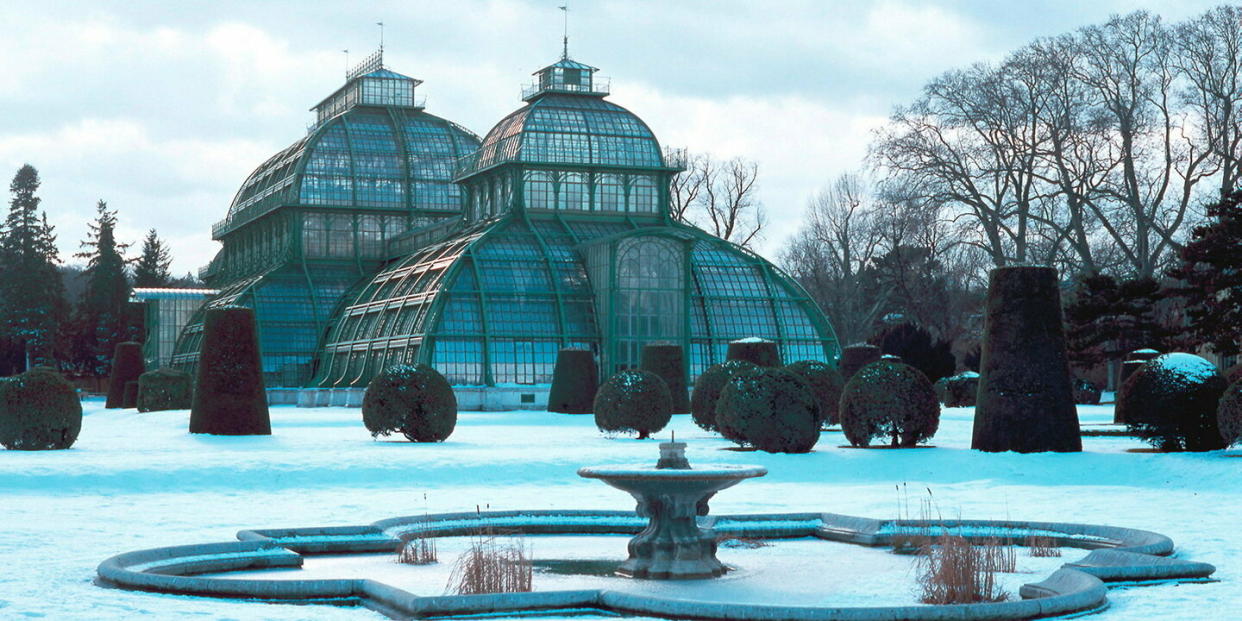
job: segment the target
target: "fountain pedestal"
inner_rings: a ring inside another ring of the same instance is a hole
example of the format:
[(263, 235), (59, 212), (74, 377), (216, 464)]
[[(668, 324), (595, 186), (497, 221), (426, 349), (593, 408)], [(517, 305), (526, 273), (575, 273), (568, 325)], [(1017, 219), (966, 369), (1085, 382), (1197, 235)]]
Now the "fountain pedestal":
[(582, 468), (577, 472), (582, 477), (599, 479), (612, 486), (629, 493), (637, 500), (637, 515), (650, 519), (646, 528), (628, 543), (629, 558), (618, 568), (617, 573), (626, 577), (653, 579), (697, 579), (718, 577), (727, 569), (715, 556), (717, 545), (713, 534), (698, 528), (696, 517), (708, 514), (708, 500), (718, 492), (739, 483), (743, 479), (762, 476), (768, 473), (764, 467), (720, 465), (691, 468), (684, 455), (685, 443), (670, 442), (660, 444), (661, 458), (657, 466), (603, 466)]

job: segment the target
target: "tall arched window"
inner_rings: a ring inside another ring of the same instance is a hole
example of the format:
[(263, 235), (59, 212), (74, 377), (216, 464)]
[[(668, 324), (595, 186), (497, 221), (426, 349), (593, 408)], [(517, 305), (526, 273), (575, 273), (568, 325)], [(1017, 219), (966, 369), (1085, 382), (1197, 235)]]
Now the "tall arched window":
[(684, 332), (682, 307), (684, 302), (684, 246), (676, 240), (663, 237), (645, 236), (624, 239), (617, 245), (614, 307), (615, 323), (613, 340), (617, 346), (612, 356), (610, 372), (639, 366), (642, 345), (658, 342), (680, 343)]
[(623, 179), (620, 175), (603, 173), (596, 176), (595, 193), (595, 210), (602, 211), (619, 212), (625, 210), (625, 200)]
[(562, 175), (558, 196), (558, 208), (562, 210), (579, 211), (586, 211), (590, 209), (590, 196), (585, 174), (569, 172)]
[(555, 209), (555, 197), (552, 173), (545, 171), (526, 171), (524, 182), (524, 198), (526, 207), (532, 209)]
[(650, 176), (642, 175), (636, 175), (631, 178), (631, 183), (629, 191), (628, 211), (638, 213), (655, 213), (657, 209), (657, 188), (655, 182)]

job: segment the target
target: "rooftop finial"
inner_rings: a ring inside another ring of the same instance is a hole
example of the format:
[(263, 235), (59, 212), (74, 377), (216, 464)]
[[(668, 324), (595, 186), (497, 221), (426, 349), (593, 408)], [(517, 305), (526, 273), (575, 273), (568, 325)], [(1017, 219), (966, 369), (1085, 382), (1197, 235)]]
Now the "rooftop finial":
[(569, 59), (568, 52), (568, 6), (567, 3), (558, 7), (563, 13), (563, 50), (562, 59)]
[(379, 45), (379, 49), (382, 53), (384, 46), (384, 23), (381, 21), (375, 23), (379, 28), (380, 40)]
[(346, 79), (348, 79), (350, 69), (349, 60), (349, 50), (345, 48), (342, 52), (344, 56), (344, 63), (345, 69)]

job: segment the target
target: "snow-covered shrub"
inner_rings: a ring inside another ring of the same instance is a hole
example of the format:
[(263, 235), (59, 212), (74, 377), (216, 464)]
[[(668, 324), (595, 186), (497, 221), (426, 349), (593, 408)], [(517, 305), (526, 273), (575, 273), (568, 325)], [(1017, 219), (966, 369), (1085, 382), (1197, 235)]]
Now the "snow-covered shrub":
[(1222, 438), (1227, 445), (1232, 445), (1242, 440), (1242, 383), (1231, 383), (1219, 401), (1216, 417)]
[(781, 359), (777, 343), (772, 341), (756, 337), (750, 337), (744, 339), (736, 340), (729, 343), (726, 355), (726, 360), (743, 360), (762, 367), (776, 367), (781, 366)]
[(768, 452), (803, 453), (810, 451), (818, 441), (821, 427), (819, 409), (809, 386), (800, 376), (782, 368), (760, 367), (732, 375), (724, 387), (716, 406), (716, 424), (724, 437), (744, 446), (749, 446)]
[(569, 348), (559, 350), (549, 394), (548, 411), (569, 414), (586, 414), (591, 413), (596, 392), (598, 388), (598, 368), (593, 353), (587, 349)]
[(137, 410), (143, 412), (189, 409), (192, 405), (192, 382), (189, 374), (179, 370), (168, 368), (162, 368), (144, 373), (138, 378)]
[(1081, 451), (1082, 445), (1077, 413), (1074, 401), (1060, 297), (1061, 282), (1056, 268), (1035, 266), (1015, 266), (992, 269), (986, 303), (980, 380), (973, 427), (972, 449), (994, 452)]
[(845, 347), (842, 351), (838, 364), (838, 369), (843, 378), (847, 382), (859, 369), (881, 358), (881, 351), (878, 347), (868, 344), (856, 344)]
[(819, 361), (803, 360), (785, 366), (786, 370), (790, 371), (802, 378), (807, 384), (817, 404), (821, 425), (834, 425), (840, 423), (837, 410), (844, 381), (839, 372), (829, 364)]
[(79, 434), (82, 422), (82, 409), (76, 390), (63, 376), (52, 370), (37, 368), (22, 374), (0, 380), (0, 444), (8, 449), (23, 450), (43, 450), (66, 449), (72, 446)]
[(136, 381), (144, 371), (144, 364), (141, 343), (127, 341), (119, 343), (115, 347), (105, 407), (114, 409), (126, 407), (124, 399), (126, 382)]
[(1089, 381), (1078, 377), (1073, 384), (1073, 390), (1074, 400), (1076, 404), (1091, 405), (1096, 405), (1100, 403), (1101, 395), (1101, 388)]
[(650, 344), (643, 347), (641, 355), (640, 369), (653, 373), (661, 378), (669, 389), (672, 400), (672, 413), (688, 413), (690, 409), (683, 350), (680, 345), (668, 344)]
[(1217, 421), (1217, 406), (1227, 386), (1224, 379), (1211, 362), (1190, 353), (1172, 353), (1159, 356), (1144, 364), (1130, 376), (1122, 386), (1118, 400), (1118, 417), (1124, 420), (1129, 430), (1162, 451), (1203, 451), (1220, 449), (1226, 446)]
[(254, 311), (246, 307), (227, 306), (208, 309), (204, 316), (204, 330), (190, 417), (190, 432), (224, 435), (270, 435), (271, 431), (269, 413), (262, 375)]
[(639, 439), (644, 439), (664, 428), (671, 419), (672, 401), (668, 387), (660, 377), (651, 372), (639, 370), (624, 370), (614, 375), (600, 387), (594, 402), (594, 414), (597, 427), (603, 432), (636, 432)]
[(979, 380), (979, 375), (974, 372), (969, 371), (942, 379), (943, 385), (942, 401), (946, 407), (972, 407), (976, 405)]
[(894, 447), (911, 447), (932, 437), (938, 429), (940, 409), (932, 385), (920, 371), (907, 364), (882, 360), (863, 367), (845, 384), (840, 403), (841, 427), (851, 445), (861, 447), (868, 446), (874, 438), (881, 438)]
[(693, 420), (700, 428), (709, 431), (717, 431), (716, 416), (716, 409), (720, 394), (726, 384), (731, 377), (739, 372), (753, 370), (758, 365), (742, 360), (730, 360), (720, 364), (714, 365), (705, 370), (696, 380), (691, 398), (691, 412)]
[(363, 422), (374, 438), (399, 432), (412, 442), (439, 442), (449, 437), (455, 428), (457, 417), (457, 402), (450, 383), (438, 372), (426, 364), (412, 365), (394, 365), (376, 375), (367, 386), (362, 403)]

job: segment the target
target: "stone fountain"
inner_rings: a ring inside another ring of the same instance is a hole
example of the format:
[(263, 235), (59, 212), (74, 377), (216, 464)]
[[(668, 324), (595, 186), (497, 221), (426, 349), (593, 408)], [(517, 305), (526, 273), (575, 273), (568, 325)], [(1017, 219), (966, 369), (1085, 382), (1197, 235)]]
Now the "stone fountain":
[(709, 514), (708, 500), (718, 492), (735, 485), (742, 480), (767, 475), (766, 468), (755, 466), (712, 465), (692, 469), (684, 453), (686, 445), (674, 439), (660, 444), (660, 458), (655, 466), (599, 466), (582, 468), (577, 472), (582, 477), (599, 479), (612, 486), (630, 493), (637, 501), (637, 515), (650, 519), (648, 525), (628, 543), (629, 558), (617, 569), (617, 574), (628, 577), (652, 579), (698, 579), (718, 577), (727, 569), (715, 556), (717, 545), (714, 535), (698, 528), (697, 517)]

